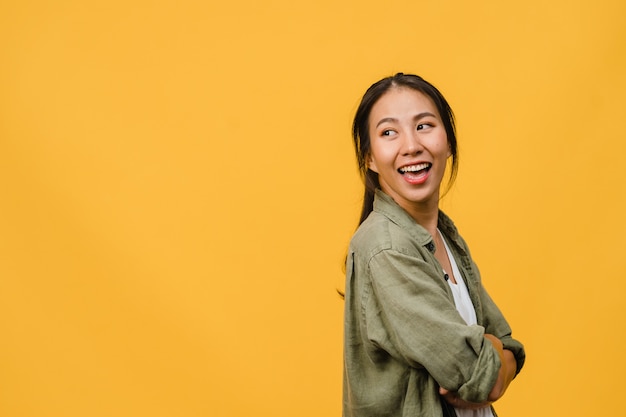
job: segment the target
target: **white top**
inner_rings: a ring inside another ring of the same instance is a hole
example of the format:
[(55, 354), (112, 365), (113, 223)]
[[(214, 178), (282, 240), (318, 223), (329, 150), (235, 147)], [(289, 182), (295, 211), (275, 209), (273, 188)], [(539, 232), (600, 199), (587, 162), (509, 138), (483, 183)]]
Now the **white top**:
[[(452, 291), (457, 310), (468, 325), (473, 325), (477, 324), (477, 320), (474, 307), (470, 298), (468, 290), (454, 258), (441, 232), (437, 230), (444, 244), (452, 269), (453, 274), (456, 280), (456, 284), (449, 279), (447, 281)], [(494, 417), (490, 407), (486, 407), (478, 410), (459, 409), (455, 408), (457, 417)]]

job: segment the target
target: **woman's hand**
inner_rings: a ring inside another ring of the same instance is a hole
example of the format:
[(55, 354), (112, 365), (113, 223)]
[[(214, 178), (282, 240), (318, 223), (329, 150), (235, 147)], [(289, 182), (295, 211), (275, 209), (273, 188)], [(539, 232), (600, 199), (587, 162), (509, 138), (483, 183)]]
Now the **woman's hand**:
[(440, 395), (450, 404), (455, 408), (464, 409), (470, 409), (474, 410), (483, 408), (491, 406), (492, 401), (486, 401), (481, 403), (477, 403), (469, 402), (464, 400), (459, 396), (457, 392), (449, 391), (441, 387), (439, 390)]

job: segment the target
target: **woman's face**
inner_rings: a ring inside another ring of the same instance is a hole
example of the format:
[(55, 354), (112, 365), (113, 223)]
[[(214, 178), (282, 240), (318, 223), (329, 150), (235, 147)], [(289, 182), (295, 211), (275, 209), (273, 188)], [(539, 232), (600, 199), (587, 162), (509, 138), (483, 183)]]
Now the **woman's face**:
[(389, 195), (402, 207), (410, 213), (420, 210), (437, 207), (439, 199), (440, 186), (444, 175), (447, 159), (451, 154), (444, 125), (432, 100), (421, 92), (405, 87), (394, 87), (385, 93), (373, 106), (369, 116), (370, 150), (368, 167), (377, 173), (382, 190)]

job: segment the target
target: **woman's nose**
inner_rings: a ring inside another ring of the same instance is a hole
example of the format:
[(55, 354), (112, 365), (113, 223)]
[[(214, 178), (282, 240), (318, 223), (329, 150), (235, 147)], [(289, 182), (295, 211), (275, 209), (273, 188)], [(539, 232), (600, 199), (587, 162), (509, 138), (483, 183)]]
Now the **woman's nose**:
[(423, 149), (423, 147), (419, 137), (416, 131), (410, 131), (405, 135), (404, 146), (404, 154), (410, 155), (418, 153)]

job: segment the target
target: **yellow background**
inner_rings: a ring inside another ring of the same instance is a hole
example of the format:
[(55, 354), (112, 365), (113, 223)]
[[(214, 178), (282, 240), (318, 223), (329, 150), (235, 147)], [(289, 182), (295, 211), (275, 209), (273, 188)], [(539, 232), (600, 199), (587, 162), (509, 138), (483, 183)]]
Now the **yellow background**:
[(2, 417), (195, 416), (340, 416), (343, 306), (334, 289), (343, 285), (342, 260), (360, 208), (361, 188), (349, 135), (351, 118), (361, 95), (373, 81), (398, 71), (418, 73), (440, 87), (458, 116), (461, 165), (457, 185), (442, 203), (469, 242), (487, 286), (527, 348), (528, 364), (497, 407), (502, 417), (620, 415), (624, 373), (625, 222), (626, 4), (621, 0), (579, 1), (308, 1), (25, 1), (0, 4), (0, 411)]

